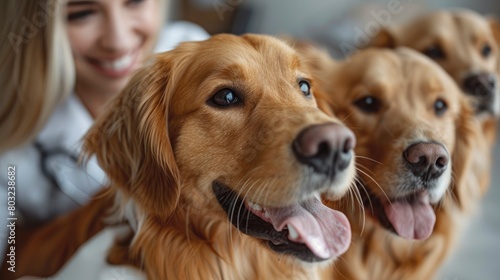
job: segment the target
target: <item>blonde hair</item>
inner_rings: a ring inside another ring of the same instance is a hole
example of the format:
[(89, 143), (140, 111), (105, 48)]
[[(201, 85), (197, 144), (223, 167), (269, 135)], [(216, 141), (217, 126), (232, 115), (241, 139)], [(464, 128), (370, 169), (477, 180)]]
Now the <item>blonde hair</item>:
[(57, 105), (69, 95), (74, 85), (74, 66), (66, 30), (63, 11), (66, 0), (1, 0), (0, 5), (0, 37), (4, 40), (0, 47), (0, 153), (27, 143), (32, 140), (38, 134), (54, 111)]

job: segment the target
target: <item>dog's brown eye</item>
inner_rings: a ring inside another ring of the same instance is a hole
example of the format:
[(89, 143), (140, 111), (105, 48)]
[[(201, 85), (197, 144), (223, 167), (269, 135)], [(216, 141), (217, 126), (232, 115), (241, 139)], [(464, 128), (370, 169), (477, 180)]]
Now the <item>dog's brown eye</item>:
[(440, 116), (444, 114), (447, 110), (448, 108), (448, 104), (447, 106), (446, 102), (441, 99), (438, 99), (434, 104), (434, 108), (436, 115)]
[(485, 58), (489, 57), (491, 55), (492, 51), (492, 49), (490, 45), (489, 44), (485, 44), (482, 49), (481, 52), (482, 56)]
[(310, 84), (306, 81), (300, 81), (299, 84), (300, 89), (302, 93), (306, 96), (310, 96), (311, 95), (310, 88)]
[(228, 89), (222, 89), (215, 93), (211, 100), (212, 103), (218, 106), (225, 107), (239, 102), (239, 98), (237, 96), (232, 90)]
[(362, 110), (367, 113), (376, 113), (380, 110), (381, 106), (381, 102), (376, 98), (372, 96), (365, 96), (355, 101), (354, 104), (356, 106)]
[(431, 46), (429, 47), (422, 52), (427, 56), (432, 59), (441, 59), (445, 58), (445, 54), (441, 47), (437, 46)]

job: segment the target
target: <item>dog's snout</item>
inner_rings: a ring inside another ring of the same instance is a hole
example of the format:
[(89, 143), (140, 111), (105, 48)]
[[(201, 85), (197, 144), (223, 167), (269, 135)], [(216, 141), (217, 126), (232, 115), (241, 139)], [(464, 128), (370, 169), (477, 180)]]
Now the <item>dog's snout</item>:
[(447, 151), (443, 145), (435, 143), (418, 143), (410, 146), (404, 151), (403, 156), (408, 164), (409, 168), (414, 175), (421, 178), (424, 181), (429, 181), (438, 178), (446, 169), (449, 162), (449, 156)]
[(494, 92), (495, 94), (496, 79), (494, 75), (484, 73), (482, 74), (477, 74), (471, 75), (465, 78), (463, 82), (463, 85), (465, 92), (475, 97), (488, 99), (494, 96)]
[(355, 148), (356, 140), (354, 134), (347, 128), (342, 125), (333, 123), (316, 125), (305, 128), (293, 142), (293, 149), (299, 161), (312, 167), (316, 172), (328, 175), (333, 178), (339, 172), (345, 170), (349, 165), (353, 154), (351, 151)]

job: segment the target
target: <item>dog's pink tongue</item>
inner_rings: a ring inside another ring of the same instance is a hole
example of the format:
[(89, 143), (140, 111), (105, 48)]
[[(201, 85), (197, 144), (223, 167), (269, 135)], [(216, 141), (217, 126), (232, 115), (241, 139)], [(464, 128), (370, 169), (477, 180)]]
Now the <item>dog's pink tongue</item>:
[(347, 250), (350, 244), (351, 236), (350, 224), (345, 215), (342, 213), (331, 209), (322, 204), (318, 199), (314, 198), (304, 203), (282, 208), (266, 208), (266, 211), (274, 227), (278, 231), (282, 231), (285, 226), (288, 226), (289, 232), (289, 239), (294, 242), (304, 244), (317, 256), (323, 259), (327, 259), (341, 255)]
[(387, 204), (384, 208), (386, 215), (396, 231), (401, 237), (408, 239), (414, 239), (419, 240), (428, 238), (432, 232), (436, 218), (435, 214), (429, 202), (428, 194), (425, 192), (421, 192), (417, 198), (411, 201), (400, 201), (392, 202), (392, 204)]

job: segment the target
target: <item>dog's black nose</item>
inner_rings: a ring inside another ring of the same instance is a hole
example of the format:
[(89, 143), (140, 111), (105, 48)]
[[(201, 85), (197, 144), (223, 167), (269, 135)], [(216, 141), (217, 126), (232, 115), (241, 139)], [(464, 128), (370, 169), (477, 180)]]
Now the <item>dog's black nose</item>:
[(316, 125), (308, 127), (301, 131), (293, 143), (293, 149), (299, 161), (312, 167), (316, 172), (328, 175), (332, 178), (339, 172), (345, 170), (349, 165), (353, 154), (351, 151), (355, 148), (356, 140), (354, 134), (348, 129), (342, 125), (334, 123), (327, 123), (329, 124)]
[(421, 178), (424, 181), (429, 181), (438, 178), (446, 169), (449, 162), (449, 156), (447, 151), (443, 145), (435, 143), (426, 143), (422, 142), (410, 146), (404, 151), (403, 156), (408, 164), (409, 168), (414, 175)]
[(464, 79), (463, 83), (463, 87), (467, 94), (482, 99), (486, 100), (490, 100), (494, 96), (495, 92), (496, 80), (495, 76), (487, 73), (483, 73), (481, 74), (474, 74), (469, 76)]

